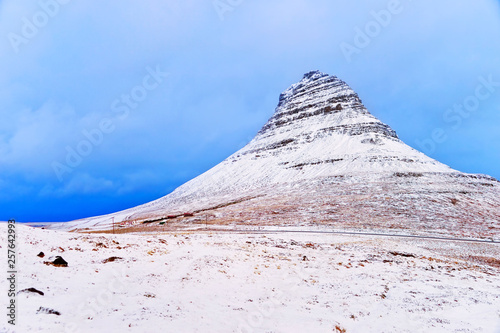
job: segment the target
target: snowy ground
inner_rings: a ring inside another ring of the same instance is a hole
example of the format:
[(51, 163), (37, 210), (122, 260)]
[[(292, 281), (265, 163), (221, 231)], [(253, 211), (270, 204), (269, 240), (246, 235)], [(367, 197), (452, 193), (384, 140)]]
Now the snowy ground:
[[(18, 332), (430, 332), (500, 332), (500, 286), (499, 245), (361, 236), (298, 234), (249, 234), (225, 232), (183, 232), (147, 235), (93, 235), (34, 229), (17, 224), (19, 272), (17, 289), (35, 288), (45, 294), (19, 293)], [(52, 256), (62, 256), (70, 267), (48, 266), (44, 264)], [(41, 307), (59, 311), (60, 315), (37, 311)], [(2, 232), (0, 244), (5, 253), (6, 233)], [(113, 256), (123, 258), (110, 262), (103, 262)], [(7, 290), (6, 280), (2, 279), (1, 290)], [(6, 304), (6, 292), (2, 292), (2, 304)], [(45, 253), (44, 259), (36, 256), (41, 250)], [(7, 324), (4, 318), (0, 328)]]

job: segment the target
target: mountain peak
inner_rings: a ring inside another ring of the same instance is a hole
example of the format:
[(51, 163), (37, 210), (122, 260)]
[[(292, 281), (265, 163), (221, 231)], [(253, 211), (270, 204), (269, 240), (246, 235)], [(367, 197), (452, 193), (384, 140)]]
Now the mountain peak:
[(293, 84), (280, 95), (280, 104), (293, 95), (301, 91), (314, 84), (318, 81), (326, 79), (329, 79), (329, 81), (333, 81), (338, 80), (337, 77), (328, 75), (317, 70), (304, 73), (302, 80), (294, 84)]
[(302, 81), (303, 80), (313, 80), (318, 79), (322, 77), (329, 76), (329, 75), (319, 71), (320, 70), (315, 70), (304, 74)]
[[(349, 135), (374, 134), (376, 137), (364, 138), (370, 142), (381, 142), (377, 136), (383, 136), (398, 140), (396, 132), (373, 116), (367, 110), (359, 97), (349, 85), (335, 76), (331, 76), (318, 71), (312, 71), (305, 74), (301, 81), (292, 85), (280, 95), (279, 103), (273, 115), (259, 132), (258, 136), (270, 136), (270, 133), (287, 131), (293, 127), (298, 131), (309, 135), (312, 128), (316, 136), (322, 138), (321, 132), (341, 132)], [(324, 128), (317, 128), (325, 124)]]

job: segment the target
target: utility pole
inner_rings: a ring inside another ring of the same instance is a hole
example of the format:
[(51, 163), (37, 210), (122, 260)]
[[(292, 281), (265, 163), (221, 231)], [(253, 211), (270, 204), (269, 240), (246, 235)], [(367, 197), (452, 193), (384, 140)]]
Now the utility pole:
[(115, 230), (114, 217), (112, 217), (113, 232), (113, 234), (115, 234)]

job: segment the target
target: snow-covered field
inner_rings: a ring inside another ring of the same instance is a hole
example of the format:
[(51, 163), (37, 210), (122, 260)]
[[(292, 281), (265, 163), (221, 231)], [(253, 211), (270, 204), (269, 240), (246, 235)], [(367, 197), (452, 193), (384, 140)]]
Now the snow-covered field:
[[(126, 234), (116, 235), (81, 234), (37, 229), (17, 225), (19, 270), (18, 289), (35, 288), (45, 295), (23, 292), (18, 294), (19, 307), (17, 332), (500, 332), (500, 286), (499, 245), (409, 239), (298, 233), (268, 234), (224, 232), (184, 232), (143, 235)], [(52, 256), (62, 256), (68, 263), (68, 268), (44, 265)], [(2, 232), (0, 244), (5, 252), (6, 234)], [(6, 280), (2, 278), (1, 289), (7, 290)], [(50, 310), (38, 311), (41, 307), (61, 313), (49, 314)], [(6, 304), (6, 293), (2, 292), (2, 304)], [(120, 257), (112, 262), (104, 262), (111, 257)], [(36, 256), (42, 250), (44, 258)]]

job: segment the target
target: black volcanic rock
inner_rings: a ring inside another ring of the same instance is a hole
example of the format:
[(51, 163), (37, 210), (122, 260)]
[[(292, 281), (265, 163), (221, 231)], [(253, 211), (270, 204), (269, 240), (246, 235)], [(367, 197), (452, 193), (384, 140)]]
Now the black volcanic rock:
[(47, 265), (51, 265), (57, 267), (68, 267), (68, 263), (60, 256), (56, 256), (54, 261), (50, 262), (49, 261), (43, 262)]

